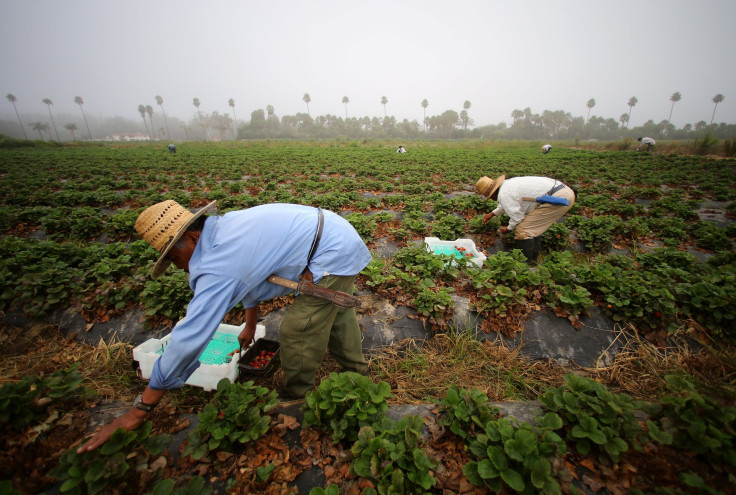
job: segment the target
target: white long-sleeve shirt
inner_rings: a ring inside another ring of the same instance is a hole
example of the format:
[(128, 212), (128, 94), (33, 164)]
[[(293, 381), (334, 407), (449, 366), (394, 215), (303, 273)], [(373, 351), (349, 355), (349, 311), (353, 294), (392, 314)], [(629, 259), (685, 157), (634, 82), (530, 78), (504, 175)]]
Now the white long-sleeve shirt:
[(524, 176), (522, 177), (516, 177), (504, 180), (498, 191), (498, 206), (493, 212), (496, 216), (506, 213), (510, 219), (508, 228), (511, 232), (524, 218), (527, 215), (539, 205), (536, 201), (523, 201), (521, 197), (528, 197), (535, 198), (545, 194), (557, 184), (561, 183), (552, 178), (533, 176)]

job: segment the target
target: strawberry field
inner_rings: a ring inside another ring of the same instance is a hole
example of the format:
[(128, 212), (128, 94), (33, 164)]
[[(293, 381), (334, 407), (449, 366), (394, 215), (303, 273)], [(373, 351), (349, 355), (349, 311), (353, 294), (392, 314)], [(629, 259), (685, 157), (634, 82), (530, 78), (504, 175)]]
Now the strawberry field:
[[(488, 396), (459, 381), (447, 382), (443, 391), (421, 398), (437, 405), (444, 438), (427, 447), (420, 436), (421, 420), (407, 418), (397, 425), (381, 416), (386, 400), (397, 396), (391, 377), (371, 366), (374, 390), (362, 404), (375, 404), (351, 424), (355, 409), (333, 411), (340, 424), (324, 416), (329, 396), (349, 395), (353, 383), (338, 373), (307, 398), (303, 433), (322, 448), (324, 473), (344, 493), (404, 493), (484, 491), (574, 493), (568, 466), (584, 465), (601, 478), (610, 493), (642, 488), (644, 493), (678, 493), (677, 485), (733, 493), (736, 453), (734, 400), (733, 346), (736, 330), (736, 160), (702, 156), (585, 150), (557, 145), (549, 155), (540, 154), (538, 143), (409, 143), (405, 154), (396, 154), (392, 142), (265, 142), (243, 143), (181, 143), (174, 154), (158, 144), (42, 146), (0, 149), (0, 311), (44, 323), (56, 312), (73, 307), (90, 326), (142, 307), (146, 329), (170, 326), (184, 315), (191, 294), (185, 273), (171, 269), (157, 281), (147, 276), (158, 254), (136, 235), (132, 225), (143, 208), (170, 198), (194, 210), (216, 199), (218, 213), (274, 202), (307, 204), (339, 212), (354, 226), (375, 256), (358, 278), (358, 291), (409, 308), (437, 335), (453, 333), (454, 294), (466, 297), (483, 333), (514, 336), (532, 308), (546, 307), (575, 326), (593, 307), (655, 349), (664, 349), (673, 336), (685, 336), (706, 349), (677, 363), (646, 370), (638, 378), (649, 387), (630, 397), (623, 373), (592, 380), (570, 375), (549, 380), (550, 387), (526, 387), (524, 399), (542, 400), (545, 415), (515, 430), (486, 406)], [(85, 402), (121, 398), (120, 391), (95, 389), (97, 378), (66, 350), (24, 367), (21, 358), (53, 346), (42, 332), (37, 340), (5, 324), (0, 342), (9, 349), (0, 368), (0, 424), (14, 432), (4, 440), (4, 450), (20, 456), (0, 470), (0, 487), (31, 493), (62, 480), (70, 493), (96, 493), (92, 486), (139, 493), (124, 459), (136, 459), (147, 481), (160, 483), (157, 493), (185, 493), (184, 479), (194, 491), (192, 473), (218, 480), (232, 493), (264, 492), (289, 493), (287, 482), (308, 466), (308, 454), (287, 459), (281, 437), (292, 427), (290, 416), (272, 414), (276, 399), (258, 384), (246, 389), (223, 388), (215, 394), (181, 391), (149, 430), (119, 436), (107, 460), (82, 459), (63, 452), (82, 438), (87, 422)], [(501, 216), (484, 225), (481, 217), (497, 206), (473, 192), (477, 178), (501, 176), (551, 176), (578, 189), (575, 206), (543, 235), (543, 256), (531, 265), (514, 248), (513, 236), (496, 233), (509, 220)], [(178, 432), (173, 404), (202, 413), (199, 432), (187, 440), (178, 469), (153, 465), (162, 456), (155, 434)], [(446, 240), (469, 238), (489, 257), (480, 267), (467, 259), (427, 253), (421, 243), (428, 235)], [(674, 461), (687, 451), (683, 480), (676, 469), (653, 468), (643, 451)], [(105, 347), (106, 362), (129, 359), (129, 345)], [(119, 387), (132, 389), (145, 385), (127, 370), (118, 376)], [(31, 490), (20, 486), (12, 471), (34, 480)], [(288, 305), (288, 297), (264, 305), (265, 312)], [(238, 306), (227, 317), (236, 322), (244, 309)], [(648, 422), (635, 418), (634, 411), (647, 410)], [(646, 482), (637, 477), (644, 468), (653, 470)], [(45, 456), (44, 469), (29, 467)], [(18, 452), (34, 452), (25, 464)], [(261, 413), (241, 406), (253, 402)]]

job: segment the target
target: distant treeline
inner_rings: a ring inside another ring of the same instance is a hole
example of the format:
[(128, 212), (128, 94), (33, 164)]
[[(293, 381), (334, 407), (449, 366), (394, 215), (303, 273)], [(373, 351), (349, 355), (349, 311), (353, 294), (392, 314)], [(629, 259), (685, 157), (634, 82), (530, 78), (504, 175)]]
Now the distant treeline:
[(169, 115), (167, 122), (161, 113), (152, 112), (140, 120), (121, 117), (88, 117), (88, 123), (70, 115), (58, 115), (55, 123), (44, 121), (42, 115), (23, 117), (23, 129), (17, 120), (0, 119), (0, 134), (19, 139), (27, 138), (53, 141), (88, 140), (88, 129), (93, 140), (217, 141), (249, 139), (388, 139), (396, 140), (439, 139), (488, 139), (573, 141), (634, 139), (645, 136), (663, 140), (678, 140), (701, 139), (707, 135), (722, 140), (736, 138), (736, 124), (709, 124), (703, 121), (677, 128), (665, 120), (658, 123), (651, 120), (640, 126), (629, 128), (625, 118), (618, 121), (592, 115), (588, 119), (559, 110), (534, 113), (529, 109), (515, 110), (511, 113), (512, 122), (476, 127), (466, 111), (459, 113), (449, 109), (442, 114), (426, 117), (423, 122), (405, 119), (398, 121), (394, 116), (376, 117), (342, 117), (330, 114), (313, 117), (307, 113), (278, 117), (270, 105), (267, 110), (259, 109), (252, 112), (249, 121), (235, 120), (228, 112), (197, 113), (188, 122)]

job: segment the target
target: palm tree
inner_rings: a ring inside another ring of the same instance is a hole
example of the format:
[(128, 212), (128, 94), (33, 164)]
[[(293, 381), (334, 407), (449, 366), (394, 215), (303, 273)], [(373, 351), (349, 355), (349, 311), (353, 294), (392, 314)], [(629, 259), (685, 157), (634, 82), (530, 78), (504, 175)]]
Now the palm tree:
[(675, 103), (681, 100), (681, 93), (677, 92), (676, 92), (671, 95), (670, 100), (672, 103), (671, 110), (668, 118), (668, 122), (672, 121), (671, 120), (671, 117)]
[(45, 104), (47, 104), (49, 111), (50, 116), (55, 133), (57, 142), (58, 141), (60, 141), (58, 134), (57, 128), (56, 128), (52, 113), (50, 108), (53, 103), (49, 98), (45, 98), (41, 101)]
[(465, 109), (461, 111), (459, 116), (459, 120), (463, 127), (463, 130), (467, 130), (468, 125), (472, 125), (474, 124), (473, 119), (470, 118), (466, 109)]
[(228, 101), (228, 105), (230, 106), (232, 110), (234, 123), (233, 137), (234, 141), (236, 139), (237, 121), (234, 109), (235, 105), (235, 103), (234, 99), (230, 98)]
[(305, 93), (302, 98), (305, 103), (306, 103), (307, 107), (307, 113), (309, 116), (309, 104), (311, 101), (310, 95), (307, 93)]
[(465, 113), (465, 117), (463, 119), (463, 114), (461, 111), (461, 121), (463, 122), (464, 130), (466, 130), (468, 124), (472, 124), (472, 119), (469, 119), (467, 110), (468, 111), (471, 106), (471, 102), (469, 100), (465, 100), (463, 104), (463, 108)]
[(203, 135), (205, 140), (207, 140), (207, 131), (204, 122), (203, 122), (201, 113), (199, 107), (200, 109), (200, 104), (201, 104), (199, 99), (195, 97), (194, 99), (193, 97), (193, 105), (196, 107), (200, 122), (201, 125), (203, 129)]
[(716, 109), (718, 104), (725, 100), (725, 96), (719, 93), (712, 98), (712, 102), (715, 104), (714, 109), (710, 123), (711, 124), (712, 124)]
[(586, 105), (588, 109), (588, 113), (586, 119), (586, 124), (589, 120), (589, 117), (591, 109), (596, 105), (596, 102), (594, 98), (591, 98), (586, 104)]
[(638, 99), (635, 97), (631, 97), (628, 102), (629, 109), (627, 121), (627, 126), (630, 119), (631, 109), (638, 103)]
[(145, 127), (148, 135), (149, 135), (149, 139), (151, 139), (151, 134), (148, 127), (146, 119), (146, 110), (145, 106), (141, 104), (142, 105), (138, 105), (138, 111), (140, 114), (144, 122)]
[(425, 130), (425, 134), (426, 132), (427, 122), (426, 113), (426, 109), (428, 106), (428, 101), (426, 98), (422, 100), (421, 105), (423, 109), (423, 118)]
[(74, 102), (80, 106), (80, 110), (82, 111), (83, 117), (86, 127), (88, 131), (88, 135), (90, 142), (92, 139), (91, 134), (86, 117), (86, 116), (83, 109), (83, 103), (84, 105), (83, 99), (79, 96), (75, 96), (74, 98)]
[(347, 108), (347, 104), (349, 103), (349, 99), (347, 96), (343, 96), (342, 98), (342, 102), (345, 106), (345, 115), (346, 121), (348, 117)]
[(273, 116), (275, 111), (273, 106), (269, 104), (269, 105), (266, 106), (266, 109), (267, 115), (269, 118)]
[(161, 108), (163, 116), (164, 116), (167, 135), (169, 140), (171, 139), (171, 135), (170, 134), (166, 115), (163, 106), (163, 99), (161, 96), (157, 95), (156, 94), (155, 99), (157, 103)]
[(384, 107), (384, 118), (386, 118), (386, 104), (388, 103), (388, 99), (384, 96), (382, 96), (381, 99), (381, 103)]
[(622, 128), (626, 126), (628, 124), (629, 120), (629, 114), (625, 113), (624, 113), (620, 116), (619, 121), (621, 124)]
[(49, 133), (49, 138), (51, 139), (50, 131), (49, 127), (47, 123), (39, 122), (32, 122), (31, 125), (33, 130), (37, 131), (39, 134), (41, 140), (43, 140), (44, 139), (41, 131), (45, 131)]
[(75, 123), (68, 123), (64, 125), (64, 128), (68, 130), (72, 135), (72, 140), (76, 140), (76, 138), (74, 132), (79, 129)]
[(153, 109), (151, 105), (146, 105), (145, 108), (145, 112), (148, 114), (151, 125), (151, 133), (154, 141), (156, 139), (155, 130), (154, 124), (152, 118), (153, 113)]
[(666, 131), (666, 125), (671, 123), (671, 116), (673, 112), (674, 104), (679, 101), (681, 100), (681, 94), (678, 92), (676, 92), (671, 95), (670, 100), (672, 103), (670, 112), (669, 116), (667, 120), (663, 125), (663, 127), (661, 133), (664, 135)]
[(513, 121), (512, 125), (516, 124), (516, 122), (524, 118), (525, 114), (524, 111), (518, 109), (514, 109), (511, 114)]
[(15, 112), (22, 130), (24, 135), (24, 137), (27, 141), (28, 138), (17, 110), (15, 103), (17, 99), (13, 94), (7, 93), (6, 97), (10, 103), (14, 106)]

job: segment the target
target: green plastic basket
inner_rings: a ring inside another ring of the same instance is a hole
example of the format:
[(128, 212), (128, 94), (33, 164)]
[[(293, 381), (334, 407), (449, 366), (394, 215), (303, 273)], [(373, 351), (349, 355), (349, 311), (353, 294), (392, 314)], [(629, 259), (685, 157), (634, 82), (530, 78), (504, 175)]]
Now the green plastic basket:
[[(219, 365), (231, 362), (233, 351), (238, 351), (240, 346), (236, 335), (220, 332), (216, 332), (199, 359), (201, 364), (212, 365)], [(155, 352), (157, 354), (162, 354), (165, 348), (163, 347)]]

